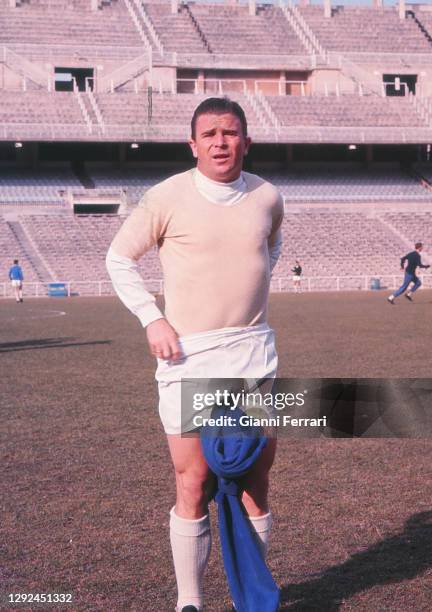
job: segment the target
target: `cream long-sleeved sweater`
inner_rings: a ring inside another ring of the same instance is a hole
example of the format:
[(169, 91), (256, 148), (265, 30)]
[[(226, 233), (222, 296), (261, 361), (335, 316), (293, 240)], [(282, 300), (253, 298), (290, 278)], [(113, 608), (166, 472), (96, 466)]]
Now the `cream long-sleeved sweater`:
[[(265, 322), (270, 278), (269, 249), (280, 241), (280, 227), (283, 215), (283, 199), (274, 186), (253, 174), (243, 173), (248, 192), (233, 206), (221, 206), (206, 199), (198, 190), (193, 179), (193, 171), (188, 171), (169, 178), (148, 191), (113, 240), (110, 251), (113, 257), (118, 256), (118, 263), (136, 260), (157, 244), (164, 277), (165, 316), (180, 336), (228, 327), (245, 327)], [(161, 316), (154, 302), (148, 300), (138, 285), (133, 287), (134, 278), (127, 276), (125, 268), (124, 289), (129, 283), (128, 292), (134, 291), (139, 299), (140, 289), (144, 300), (136, 299), (134, 311), (144, 324)], [(122, 298), (121, 274), (116, 274), (114, 286)]]

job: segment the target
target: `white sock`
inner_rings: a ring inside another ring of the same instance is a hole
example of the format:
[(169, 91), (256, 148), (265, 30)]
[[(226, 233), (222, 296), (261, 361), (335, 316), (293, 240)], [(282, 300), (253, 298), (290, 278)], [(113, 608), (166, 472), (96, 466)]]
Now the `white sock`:
[(394, 295), (392, 294), (387, 298), (392, 301), (394, 300)]
[(193, 605), (200, 610), (203, 603), (202, 583), (211, 548), (211, 539), (210, 522), (208, 514), (199, 519), (194, 520), (178, 517), (175, 513), (175, 507), (170, 510), (170, 538), (178, 591), (177, 611), (181, 611), (184, 606)]
[(268, 514), (262, 516), (254, 517), (248, 517), (249, 519), (257, 541), (259, 545), (263, 558), (265, 559), (267, 553), (268, 543), (272, 522), (272, 516), (270, 511)]

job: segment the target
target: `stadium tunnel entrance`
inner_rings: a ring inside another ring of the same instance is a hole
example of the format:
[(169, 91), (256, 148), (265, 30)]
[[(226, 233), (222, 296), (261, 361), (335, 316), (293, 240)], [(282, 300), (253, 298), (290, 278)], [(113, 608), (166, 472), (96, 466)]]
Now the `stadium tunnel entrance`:
[(64, 92), (69, 92), (74, 91), (74, 88), (80, 91), (93, 90), (94, 82), (94, 68), (81, 68), (55, 67), (55, 91)]

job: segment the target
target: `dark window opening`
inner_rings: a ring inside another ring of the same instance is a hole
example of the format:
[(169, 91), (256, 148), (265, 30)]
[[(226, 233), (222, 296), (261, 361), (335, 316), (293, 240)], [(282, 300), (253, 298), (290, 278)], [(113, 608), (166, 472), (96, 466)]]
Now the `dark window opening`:
[(103, 203), (93, 204), (79, 203), (81, 204), (74, 204), (74, 214), (79, 215), (96, 215), (113, 214), (117, 214), (119, 209), (120, 204), (114, 204), (110, 203), (104, 204)]
[(385, 91), (385, 95), (390, 97), (393, 96), (406, 96), (410, 93), (415, 94), (417, 79), (417, 75), (389, 74), (383, 74), (383, 80)]
[(55, 69), (55, 91), (74, 91), (74, 85), (79, 91), (94, 90), (94, 70), (91, 68), (79, 68), (57, 67)]

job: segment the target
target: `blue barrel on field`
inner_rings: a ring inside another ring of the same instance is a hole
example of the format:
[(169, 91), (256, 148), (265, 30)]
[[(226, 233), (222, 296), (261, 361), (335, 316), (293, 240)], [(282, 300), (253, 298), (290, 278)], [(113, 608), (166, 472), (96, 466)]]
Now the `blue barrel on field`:
[(64, 283), (58, 282), (56, 283), (49, 283), (48, 288), (48, 293), (49, 297), (67, 297), (68, 294), (66, 284)]
[(380, 282), (380, 278), (372, 278), (371, 281), (371, 289), (374, 290), (380, 290), (381, 288)]

